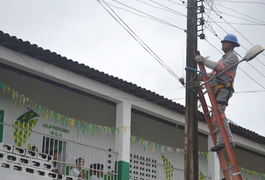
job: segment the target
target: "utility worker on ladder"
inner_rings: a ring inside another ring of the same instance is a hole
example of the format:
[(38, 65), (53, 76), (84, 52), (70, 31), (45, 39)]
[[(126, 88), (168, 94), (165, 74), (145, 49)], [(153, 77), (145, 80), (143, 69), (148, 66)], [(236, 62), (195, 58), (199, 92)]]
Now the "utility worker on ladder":
[[(235, 145), (231, 131), (225, 113), (226, 108), (228, 105), (228, 101), (232, 95), (234, 91), (233, 86), (234, 80), (236, 73), (237, 66), (235, 66), (219, 75), (210, 82), (217, 102), (218, 107), (220, 111), (227, 134), (229, 140), (232, 148), (236, 146)], [(239, 61), (238, 57), (234, 52), (234, 48), (240, 46), (236, 36), (232, 34), (227, 34), (221, 42), (222, 44), (222, 49), (224, 53), (223, 57), (217, 62), (212, 61), (198, 54), (195, 58), (196, 61), (202, 63), (207, 67), (213, 70), (213, 71), (207, 75), (214, 76), (233, 65)], [(216, 138), (217, 144), (211, 148), (211, 151), (219, 151), (225, 147), (219, 130), (216, 134)], [(214, 114), (212, 114), (212, 121), (214, 129), (217, 129), (218, 127)]]

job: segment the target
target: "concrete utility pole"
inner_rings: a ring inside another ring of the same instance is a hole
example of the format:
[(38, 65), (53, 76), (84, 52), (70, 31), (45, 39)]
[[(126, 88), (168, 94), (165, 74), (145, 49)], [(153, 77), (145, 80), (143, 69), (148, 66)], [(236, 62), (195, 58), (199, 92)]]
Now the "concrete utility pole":
[[(197, 92), (194, 86), (197, 80), (196, 72), (192, 71), (186, 71), (186, 98), (185, 121), (185, 171), (185, 180), (198, 180), (198, 132), (197, 111)], [(197, 69), (197, 65), (194, 59), (194, 54), (197, 49), (197, 0), (188, 0), (187, 13), (187, 37), (186, 62), (186, 66), (192, 68)]]

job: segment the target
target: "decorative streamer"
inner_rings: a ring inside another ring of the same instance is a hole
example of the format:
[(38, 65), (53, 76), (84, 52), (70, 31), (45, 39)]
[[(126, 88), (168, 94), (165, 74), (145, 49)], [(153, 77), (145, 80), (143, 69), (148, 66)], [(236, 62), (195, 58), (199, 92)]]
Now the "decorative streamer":
[[(74, 126), (78, 128), (78, 130), (82, 128), (82, 133), (85, 134), (85, 131), (90, 131), (94, 136), (96, 131), (101, 132), (102, 134), (103, 129), (111, 135), (116, 135), (116, 133), (120, 134), (120, 130), (123, 130), (124, 133), (126, 133), (129, 127), (131, 129), (131, 125), (130, 127), (125, 126), (117, 127), (113, 127), (103, 126), (85, 123), (82, 123), (82, 127), (80, 122), (76, 120), (72, 119), (48, 109), (45, 107), (40, 105), (33, 101), (16, 91), (7, 86), (1, 82), (0, 83), (0, 90), (2, 87), (3, 91), (2, 90), (3, 94), (11, 94), (11, 97), (14, 103), (14, 108), (17, 104), (17, 102), (21, 104), (21, 106), (27, 105), (29, 109), (34, 109), (45, 117), (45, 119), (50, 119), (56, 121), (60, 121), (66, 128), (69, 120), (69, 126), (72, 127)], [(159, 149), (163, 152), (165, 150), (172, 152), (174, 151), (173, 147), (166, 146), (159, 144), (147, 141), (141, 138), (135, 137), (136, 136), (131, 136), (130, 140), (132, 141), (130, 142), (138, 142), (138, 143), (143, 145), (145, 150), (149, 143), (149, 149), (153, 150), (154, 152), (155, 148)], [(250, 175), (257, 176), (263, 179), (265, 179), (265, 174), (256, 172), (252, 170), (246, 169), (242, 167), (239, 167), (240, 171)], [(209, 152), (197, 152), (199, 153), (199, 157), (203, 159), (203, 162), (207, 162), (207, 161), (209, 157)], [(182, 149), (176, 148), (175, 151), (177, 153), (182, 153), (185, 151)], [(80, 124), (79, 128), (78, 127)], [(22, 142), (23, 144), (23, 139)]]
[(50, 119), (55, 121), (55, 124), (57, 121), (61, 122), (62, 126), (63, 126), (67, 127), (69, 123), (70, 128), (74, 126), (74, 127), (78, 128), (78, 132), (81, 128), (82, 130), (83, 135), (87, 129), (91, 131), (93, 135), (97, 132), (104, 133), (108, 133), (111, 135), (115, 135), (117, 131), (119, 134), (121, 130), (125, 133), (127, 132), (128, 128), (132, 128), (130, 127), (125, 126), (117, 127), (112, 127), (96, 125), (92, 124), (87, 125), (84, 125), (84, 122), (81, 122), (63, 115), (55, 112), (33, 101), (21, 94), (19, 92), (12, 89), (4, 84), (0, 82), (0, 89), (3, 89), (3, 94), (11, 94), (11, 97), (14, 103), (14, 108), (17, 104), (18, 102), (23, 108), (25, 104), (29, 109), (34, 109), (46, 119)]

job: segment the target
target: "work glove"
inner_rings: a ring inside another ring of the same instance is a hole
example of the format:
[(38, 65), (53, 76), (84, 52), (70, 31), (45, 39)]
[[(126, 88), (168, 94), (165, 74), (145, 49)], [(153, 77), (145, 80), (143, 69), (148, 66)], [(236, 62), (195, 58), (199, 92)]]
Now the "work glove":
[(206, 58), (200, 55), (196, 55), (198, 56), (195, 56), (195, 59), (197, 63), (205, 63), (206, 59)]
[(209, 60), (209, 59), (204, 57), (200, 55), (197, 55), (195, 58), (196, 62), (202, 63), (207, 67), (213, 70), (217, 65), (219, 63)]

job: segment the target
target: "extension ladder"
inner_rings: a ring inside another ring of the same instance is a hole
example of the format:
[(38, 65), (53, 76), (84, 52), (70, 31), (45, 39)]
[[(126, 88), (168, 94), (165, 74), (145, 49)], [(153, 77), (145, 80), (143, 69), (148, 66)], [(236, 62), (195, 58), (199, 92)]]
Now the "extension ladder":
[[(205, 74), (201, 74), (206, 90), (207, 91), (203, 92), (203, 87), (198, 88), (198, 96), (200, 100), (204, 113), (205, 118), (213, 141), (214, 145), (216, 145), (216, 132), (220, 131), (225, 147), (231, 166), (227, 168), (227, 164), (225, 160), (224, 155), (222, 150), (217, 152), (217, 153), (220, 163), (225, 179), (226, 180), (243, 180), (234, 154), (233, 150), (231, 146), (224, 126), (220, 112), (218, 108), (216, 100), (210, 83), (207, 83), (209, 79), (210, 78), (206, 75), (205, 67), (204, 67), (203, 63), (198, 63), (201, 72), (205, 73)], [(214, 113), (219, 129), (214, 129), (213, 127), (212, 120), (210, 116), (210, 113)], [(204, 94), (208, 93), (208, 96), (210, 100), (212, 106), (212, 110), (210, 111), (209, 111), (204, 95)], [(229, 171), (233, 170), (232, 171), (234, 172), (230, 175)]]

